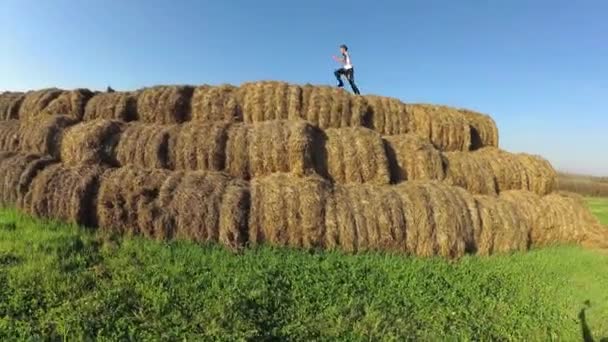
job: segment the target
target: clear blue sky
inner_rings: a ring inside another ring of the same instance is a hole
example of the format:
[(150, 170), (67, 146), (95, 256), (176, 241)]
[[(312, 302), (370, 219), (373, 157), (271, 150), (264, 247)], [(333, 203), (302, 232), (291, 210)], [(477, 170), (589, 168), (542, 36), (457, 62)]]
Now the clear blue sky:
[(242, 1), (166, 0), (115, 1), (57, 0), (0, 0), (0, 89), (20, 90), (53, 86), (65, 88), (86, 87), (100, 90), (109, 84), (118, 89), (130, 89), (157, 84), (239, 83), (250, 80), (273, 79), (300, 83), (333, 84), (332, 69), (336, 66), (331, 57), (343, 41), (350, 46), (361, 91), (397, 97), (409, 102), (430, 102), (466, 107), (492, 114), (499, 126), (502, 147), (511, 151), (522, 151), (544, 155), (559, 169), (608, 175), (608, 0), (504, 0), (330, 1), (326, 0), (288, 1), (272, 0)]

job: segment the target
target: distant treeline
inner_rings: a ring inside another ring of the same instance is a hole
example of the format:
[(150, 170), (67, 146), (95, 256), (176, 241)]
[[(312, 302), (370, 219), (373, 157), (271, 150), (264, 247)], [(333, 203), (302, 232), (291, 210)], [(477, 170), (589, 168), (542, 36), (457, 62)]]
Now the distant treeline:
[(608, 197), (608, 177), (598, 177), (564, 173), (558, 173), (558, 189), (561, 190), (573, 192), (586, 196), (603, 197)]

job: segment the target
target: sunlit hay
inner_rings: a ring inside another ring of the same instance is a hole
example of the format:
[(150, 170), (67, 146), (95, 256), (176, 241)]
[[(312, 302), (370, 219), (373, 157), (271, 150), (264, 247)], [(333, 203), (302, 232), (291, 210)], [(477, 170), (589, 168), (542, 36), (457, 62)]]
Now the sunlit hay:
[(285, 82), (266, 81), (260, 82), (245, 83), (239, 88), (239, 92), (242, 105), (243, 114), (243, 118), (246, 123), (251, 123), (274, 120), (293, 119), (297, 119), (301, 118), (301, 107), (302, 103), (301, 96), (301, 87), (296, 85), (291, 85)]
[(75, 90), (62, 92), (60, 96), (51, 101), (48, 106), (44, 109), (44, 113), (48, 115), (67, 115), (79, 121), (83, 118), (85, 112), (85, 108), (89, 100), (93, 97), (94, 93), (87, 89), (77, 89)]
[(389, 184), (391, 179), (389, 169), (389, 165), (383, 141), (381, 137), (378, 133), (366, 128), (360, 127), (353, 127), (351, 128), (329, 129), (325, 131), (326, 135), (325, 150), (326, 161), (327, 173), (333, 182), (342, 183), (360, 183)]
[(285, 121), (281, 120), (249, 124), (234, 124), (229, 128), (226, 149), (226, 169), (232, 176), (248, 179), (271, 174), (277, 172), (288, 172), (299, 176), (311, 174), (315, 169), (313, 154), (315, 134), (313, 126), (303, 121)]
[(122, 167), (106, 171), (101, 178), (97, 204), (97, 212), (99, 227), (104, 230), (119, 233), (154, 235), (155, 226), (150, 218), (158, 214), (158, 207), (155, 202), (158, 197), (161, 187), (167, 178), (171, 175), (171, 171), (163, 169), (144, 169), (133, 167)]
[(34, 154), (29, 154), (10, 152), (0, 152), (0, 205), (7, 207), (19, 206), (22, 202), (29, 189), (32, 178), (41, 170), (53, 162), (51, 158), (41, 156)]
[(306, 120), (322, 128), (333, 128), (363, 126), (369, 126), (369, 107), (363, 97), (351, 95), (344, 90), (331, 87), (304, 85), (301, 90), (302, 94), (301, 118)]
[(97, 225), (95, 203), (99, 182), (99, 178), (104, 170), (98, 166), (86, 166), (68, 167), (62, 164), (56, 164), (43, 169), (33, 180), (23, 205), (26, 212), (39, 217), (53, 219), (65, 222), (93, 227)]
[(454, 109), (448, 107), (422, 104), (412, 104), (406, 106), (409, 118), (410, 132), (415, 133), (430, 140), (435, 147), (441, 151), (466, 151), (470, 150), (471, 144), (471, 129), (463, 114)]
[[(163, 225), (154, 224), (155, 230), (154, 234), (158, 237), (194, 240), (198, 242), (219, 242), (223, 245), (233, 249), (241, 248), (247, 242), (247, 225), (249, 206), (249, 192), (247, 183), (240, 180), (234, 180), (224, 173), (200, 171), (191, 172), (172, 172), (160, 189), (158, 200), (158, 206), (168, 218), (160, 221)], [(167, 227), (166, 222), (172, 223)]]
[[(22, 122), (34, 120), (41, 115), (51, 102), (63, 94), (64, 91), (56, 88), (52, 88), (48, 89), (45, 89), (27, 92), (19, 109), (19, 118)], [(61, 114), (60, 112), (55, 114)]]
[(20, 142), (20, 124), (18, 120), (8, 120), (6, 121), (0, 121), (0, 151), (7, 151), (16, 152), (19, 150)]
[(488, 195), (497, 195), (496, 181), (496, 177), (490, 164), (488, 159), (476, 153), (464, 152), (448, 152), (444, 153), (445, 169), (446, 173), (445, 178), (445, 182), (450, 185), (459, 186), (475, 194)]
[(115, 159), (120, 166), (136, 166), (144, 168), (173, 168), (170, 154), (175, 153), (169, 149), (169, 141), (172, 135), (177, 134), (181, 125), (158, 125), (133, 122), (128, 124), (120, 134), (114, 151)]
[(526, 219), (516, 205), (512, 203), (493, 196), (479, 195), (475, 196), (481, 221), (481, 225), (479, 230), (475, 231), (475, 241), (478, 255), (486, 255), (516, 251), (523, 251), (528, 249), (531, 243), (530, 236), (530, 228)]
[(114, 151), (120, 135), (124, 128), (124, 123), (113, 120), (96, 120), (80, 123), (71, 127), (66, 130), (61, 141), (61, 160), (67, 165), (96, 164), (100, 164), (117, 165), (116, 161), (114, 157)]
[(499, 138), (498, 129), (494, 120), (490, 116), (464, 109), (459, 109), (471, 127), (471, 149), (476, 150), (483, 147), (499, 147)]
[(25, 98), (24, 93), (18, 92), (2, 92), (0, 95), (0, 120), (13, 120), (19, 118), (19, 111), (21, 104)]
[(191, 122), (183, 124), (175, 137), (174, 145), (169, 151), (175, 162), (175, 170), (205, 170), (220, 171), (225, 168), (226, 160), (226, 149), (228, 134), (229, 122)]
[(211, 86), (198, 86), (194, 90), (191, 103), (191, 114), (192, 120), (205, 123), (220, 121), (234, 122), (238, 121), (242, 121), (242, 117), (241, 108), (238, 99), (237, 88), (231, 85)]
[(191, 100), (193, 96), (194, 88), (189, 86), (157, 86), (143, 89), (139, 93), (137, 100), (137, 106), (138, 120), (146, 123), (167, 124), (180, 123), (191, 119)]
[(72, 117), (64, 115), (54, 115), (52, 116), (45, 116), (36, 121), (27, 122), (29, 121), (21, 122), (19, 130), (20, 149), (24, 152), (29, 153), (35, 153), (43, 155), (48, 155), (59, 158), (60, 154), (63, 137), (67, 130), (78, 122)]
[(400, 134), (402, 135), (386, 136), (384, 138), (391, 171), (391, 175), (393, 182), (398, 182), (410, 180), (443, 180), (445, 176), (444, 171), (443, 159), (441, 153), (426, 139), (414, 134)]
[(409, 116), (406, 105), (397, 99), (393, 98), (377, 96), (365, 96), (365, 100), (369, 106), (371, 123), (369, 127), (384, 135), (395, 135), (409, 133), (410, 127)]
[(540, 156), (536, 156), (523, 153), (518, 153), (516, 156), (525, 169), (528, 175), (528, 187), (527, 189), (541, 195), (549, 194), (556, 188), (557, 180), (557, 173), (548, 161)]
[(99, 93), (94, 95), (88, 102), (85, 108), (83, 120), (88, 121), (100, 119), (127, 121), (137, 120), (137, 100), (138, 92), (115, 92), (113, 93)]
[(249, 242), (253, 245), (259, 245), (265, 243), (273, 245), (309, 248), (319, 247), (323, 245), (325, 204), (330, 193), (330, 183), (319, 177), (297, 177), (287, 174), (275, 174), (267, 177), (254, 179), (251, 183), (251, 207), (249, 219)]

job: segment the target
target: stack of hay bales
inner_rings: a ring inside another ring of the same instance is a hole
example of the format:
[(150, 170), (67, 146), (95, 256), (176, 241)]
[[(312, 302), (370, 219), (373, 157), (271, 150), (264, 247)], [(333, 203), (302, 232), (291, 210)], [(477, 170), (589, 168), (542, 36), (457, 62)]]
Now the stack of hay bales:
[(556, 175), (550, 164), (540, 157), (498, 150), (498, 131), (491, 117), (472, 111), (441, 106), (403, 103), (399, 100), (377, 96), (354, 96), (341, 89), (266, 81), (233, 86), (159, 86), (131, 92), (97, 93), (82, 89), (68, 91), (53, 89), (0, 95), (0, 205), (16, 206), (31, 214), (99, 228), (111, 232), (142, 235), (159, 239), (187, 239), (204, 243), (217, 242), (232, 249), (262, 244), (319, 249), (337, 249), (349, 252), (380, 250), (412, 255), (456, 258), (468, 253), (486, 255), (516, 251), (563, 242), (608, 248), (608, 233), (587, 210), (579, 197), (553, 192)]

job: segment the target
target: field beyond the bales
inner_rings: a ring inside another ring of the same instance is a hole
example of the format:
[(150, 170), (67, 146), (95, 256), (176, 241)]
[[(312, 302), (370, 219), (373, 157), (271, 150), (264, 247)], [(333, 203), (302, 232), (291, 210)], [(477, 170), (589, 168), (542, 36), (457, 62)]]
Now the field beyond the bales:
[[(75, 227), (39, 221), (10, 210), (1, 210), (0, 215), (0, 340), (52, 339), (79, 340), (97, 338), (116, 340), (177, 339), (238, 340), (293, 339), (401, 340), (405, 337), (418, 340), (507, 339), (530, 340), (581, 340), (586, 333), (597, 340), (608, 336), (608, 254), (575, 247), (556, 247), (509, 255), (485, 257), (466, 257), (457, 262), (378, 254), (348, 255), (331, 252), (309, 253), (295, 250), (268, 248), (248, 249), (240, 256), (219, 247), (180, 242), (164, 243), (138, 238), (104, 236)], [(605, 219), (608, 201), (590, 200), (593, 210)]]

